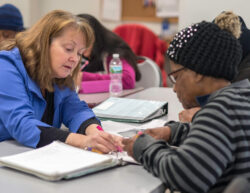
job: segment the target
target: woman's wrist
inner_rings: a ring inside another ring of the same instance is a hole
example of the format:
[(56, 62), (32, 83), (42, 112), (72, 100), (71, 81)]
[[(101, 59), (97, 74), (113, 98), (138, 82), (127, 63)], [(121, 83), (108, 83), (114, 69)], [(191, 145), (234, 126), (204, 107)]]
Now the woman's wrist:
[(92, 124), (88, 126), (85, 131), (86, 135), (90, 135), (99, 131), (98, 128), (98, 126), (101, 127), (99, 125), (95, 124)]
[(65, 143), (76, 147), (83, 148), (83, 150), (86, 146), (87, 148), (87, 136), (80, 134), (74, 133), (70, 133), (66, 139)]

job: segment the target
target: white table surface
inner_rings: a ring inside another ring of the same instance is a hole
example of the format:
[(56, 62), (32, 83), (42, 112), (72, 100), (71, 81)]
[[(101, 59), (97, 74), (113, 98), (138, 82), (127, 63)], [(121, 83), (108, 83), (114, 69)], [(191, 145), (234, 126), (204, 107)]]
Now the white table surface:
[[(146, 193), (150, 192), (157, 193), (165, 192), (164, 186), (160, 180), (149, 173), (141, 166), (137, 165), (127, 165), (92, 174), (74, 179), (70, 180), (64, 180), (57, 182), (49, 182), (27, 174), (6, 168), (0, 167), (0, 182), (1, 192), (12, 193), (80, 193), (84, 192), (99, 193), (103, 192), (108, 193)], [(165, 118), (168, 120), (178, 120), (178, 112), (183, 109), (171, 88), (157, 88), (149, 88), (134, 94), (127, 96), (129, 98), (137, 98), (153, 100), (163, 100), (169, 102), (169, 113)], [(0, 156), (10, 155), (30, 150), (31, 149), (21, 145), (14, 141), (5, 141), (0, 143)]]

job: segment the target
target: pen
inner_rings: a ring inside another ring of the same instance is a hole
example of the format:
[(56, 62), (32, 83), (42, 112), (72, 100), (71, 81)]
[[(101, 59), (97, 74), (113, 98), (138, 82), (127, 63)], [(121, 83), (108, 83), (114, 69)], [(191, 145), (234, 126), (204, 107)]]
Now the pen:
[(141, 135), (144, 133), (142, 131), (138, 131), (135, 137), (136, 139)]
[(89, 61), (87, 59), (83, 58), (82, 59), (82, 63), (81, 61), (82, 65), (80, 69), (80, 71), (84, 71), (83, 70), (89, 63)]
[(102, 127), (98, 125), (97, 128), (99, 131), (104, 131)]
[(104, 154), (102, 152), (94, 148), (90, 147), (86, 147), (85, 149), (89, 151), (101, 154)]
[[(122, 152), (123, 151), (121, 147), (120, 146), (116, 146), (118, 152)], [(99, 131), (104, 131), (102, 127), (98, 125), (97, 128)]]

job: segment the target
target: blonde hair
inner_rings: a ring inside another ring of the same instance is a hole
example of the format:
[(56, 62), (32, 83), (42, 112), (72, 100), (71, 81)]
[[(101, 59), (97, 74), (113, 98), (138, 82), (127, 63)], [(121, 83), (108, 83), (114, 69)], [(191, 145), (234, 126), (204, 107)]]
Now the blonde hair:
[(214, 23), (218, 25), (221, 29), (226, 30), (233, 34), (237, 39), (240, 37), (241, 31), (241, 24), (238, 16), (231, 11), (224, 11), (215, 18)]
[(53, 91), (53, 84), (57, 84), (60, 88), (67, 87), (74, 89), (74, 82), (77, 78), (78, 73), (80, 69), (80, 64), (81, 60), (70, 76), (62, 79), (52, 78), (52, 72), (50, 60), (50, 54), (49, 50), (52, 39), (61, 35), (65, 29), (69, 27), (73, 27), (77, 30), (81, 31), (85, 37), (86, 44), (86, 48), (90, 47), (94, 42), (94, 33), (92, 29), (86, 20), (77, 17), (69, 12), (64, 11), (60, 10), (55, 10), (50, 12), (37, 22), (34, 26), (27, 30), (18, 34), (14, 40), (5, 41), (5, 43), (0, 46), (0, 50), (9, 50), (17, 46), (19, 49), (25, 66), (28, 73), (32, 79), (38, 83), (41, 89), (46, 89), (51, 92)]

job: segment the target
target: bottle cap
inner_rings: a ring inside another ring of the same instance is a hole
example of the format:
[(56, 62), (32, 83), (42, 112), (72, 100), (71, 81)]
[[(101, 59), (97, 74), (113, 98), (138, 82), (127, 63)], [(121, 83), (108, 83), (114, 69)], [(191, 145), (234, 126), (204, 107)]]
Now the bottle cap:
[(119, 58), (119, 54), (118, 53), (114, 53), (113, 56), (113, 58)]

